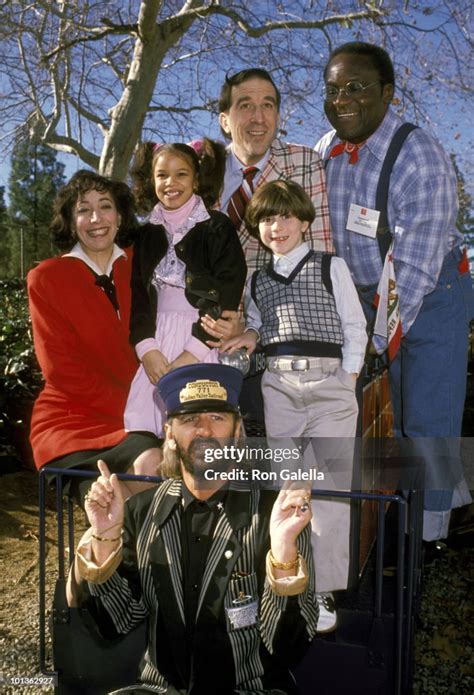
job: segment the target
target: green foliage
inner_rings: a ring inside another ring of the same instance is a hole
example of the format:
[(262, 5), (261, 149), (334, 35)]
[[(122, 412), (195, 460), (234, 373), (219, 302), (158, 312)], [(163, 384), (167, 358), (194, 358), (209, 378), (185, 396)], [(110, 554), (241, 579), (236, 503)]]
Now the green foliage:
[(471, 195), (467, 189), (465, 178), (457, 163), (456, 155), (451, 153), (451, 159), (457, 180), (457, 190), (459, 205), (459, 209), (457, 222), (457, 226), (460, 231), (464, 233), (469, 231), (473, 232), (473, 219), (474, 215), (473, 204), (473, 200)]
[(42, 385), (42, 377), (36, 361), (32, 340), (26, 292), (23, 282), (12, 280), (0, 282), (0, 451), (23, 461), (31, 456), (27, 444), (30, 418), (33, 403)]
[(52, 216), (54, 199), (58, 190), (64, 183), (64, 165), (56, 161), (56, 153), (47, 146), (35, 143), (30, 140), (18, 138), (13, 148), (11, 160), (12, 166), (9, 181), (9, 190), (10, 202), (3, 244), (9, 252), (9, 257), (4, 265), (3, 277), (22, 277), (39, 261), (54, 255), (54, 250), (51, 245), (49, 231), (49, 224)]
[[(472, 259), (474, 252), (474, 213), (473, 200), (472, 196), (467, 189), (465, 178), (458, 165), (455, 154), (451, 154), (451, 159), (457, 178), (457, 189), (459, 205), (459, 210), (456, 225), (458, 229), (464, 236), (464, 242), (468, 249), (469, 255)], [(472, 268), (472, 260), (471, 262), (471, 270)]]
[(11, 268), (11, 246), (8, 211), (5, 204), (4, 196), (5, 190), (2, 185), (0, 188), (0, 257), (2, 261), (0, 265), (0, 279), (6, 278), (10, 276)]

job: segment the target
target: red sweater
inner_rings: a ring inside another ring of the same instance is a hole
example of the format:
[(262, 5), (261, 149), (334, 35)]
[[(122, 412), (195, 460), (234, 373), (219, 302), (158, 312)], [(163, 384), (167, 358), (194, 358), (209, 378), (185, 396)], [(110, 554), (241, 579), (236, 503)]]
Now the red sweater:
[(95, 285), (95, 277), (85, 263), (74, 257), (61, 257), (45, 260), (28, 274), (27, 281), (35, 350), (46, 383), (34, 406), (30, 436), (35, 462), (38, 468), (56, 458), (76, 451), (114, 446), (124, 439), (123, 414), (130, 385), (137, 368), (137, 361), (129, 340), (131, 251), (127, 249), (127, 259), (121, 257), (114, 262), (114, 279), (121, 315), (119, 319), (110, 301), (102, 290)]

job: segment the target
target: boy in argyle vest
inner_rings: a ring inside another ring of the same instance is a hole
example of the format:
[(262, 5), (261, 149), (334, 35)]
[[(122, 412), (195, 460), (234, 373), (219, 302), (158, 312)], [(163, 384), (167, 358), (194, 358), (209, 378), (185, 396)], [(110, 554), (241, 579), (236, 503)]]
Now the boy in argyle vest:
[[(230, 353), (242, 347), (253, 353), (259, 341), (266, 353), (267, 367), (262, 380), (266, 433), (273, 446), (277, 439), (311, 438), (318, 469), (331, 477), (330, 459), (351, 463), (358, 411), (355, 393), (355, 382), (363, 363), (367, 340), (365, 318), (346, 263), (342, 259), (310, 248), (303, 238), (315, 216), (314, 206), (305, 191), (293, 181), (279, 180), (264, 184), (253, 196), (247, 209), (246, 220), (248, 228), (272, 254), (271, 263), (253, 273), (247, 285), (244, 297), (246, 329), (243, 335), (225, 342), (221, 350)], [(350, 511), (348, 501), (325, 498), (313, 501), (312, 542), (315, 559), (316, 581), (320, 611), (319, 632), (331, 631), (336, 625), (336, 616), (331, 591), (348, 588)], [(332, 470), (334, 487), (342, 488)], [(344, 488), (351, 486), (346, 472)], [(325, 477), (325, 489), (329, 480)]]

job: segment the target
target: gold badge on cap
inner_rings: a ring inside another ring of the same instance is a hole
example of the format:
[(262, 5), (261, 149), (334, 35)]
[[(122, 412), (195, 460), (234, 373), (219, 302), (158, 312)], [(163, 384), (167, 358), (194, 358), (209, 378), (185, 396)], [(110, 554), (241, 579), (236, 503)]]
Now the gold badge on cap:
[(217, 381), (207, 380), (203, 379), (187, 383), (185, 388), (180, 391), (180, 403), (184, 403), (199, 400), (212, 400), (227, 401), (227, 390)]

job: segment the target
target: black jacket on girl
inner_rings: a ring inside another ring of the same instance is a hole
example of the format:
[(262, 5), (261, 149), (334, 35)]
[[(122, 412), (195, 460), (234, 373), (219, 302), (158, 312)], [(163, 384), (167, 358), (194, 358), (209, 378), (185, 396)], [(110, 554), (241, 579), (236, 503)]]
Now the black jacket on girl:
[[(227, 216), (218, 211), (209, 211), (209, 218), (196, 224), (175, 246), (176, 256), (186, 264), (185, 286), (185, 296), (189, 303), (199, 310), (199, 315), (208, 314), (217, 319), (223, 310), (238, 310), (246, 278), (247, 269), (243, 252), (236, 230)], [(155, 337), (157, 305), (157, 292), (152, 282), (154, 270), (168, 250), (168, 242), (165, 227), (148, 223), (143, 226), (135, 243), (131, 284), (132, 292), (132, 302), (130, 326), (130, 342), (135, 345), (147, 338)], [(203, 342), (216, 339), (206, 333), (197, 321), (193, 326), (192, 335)]]

